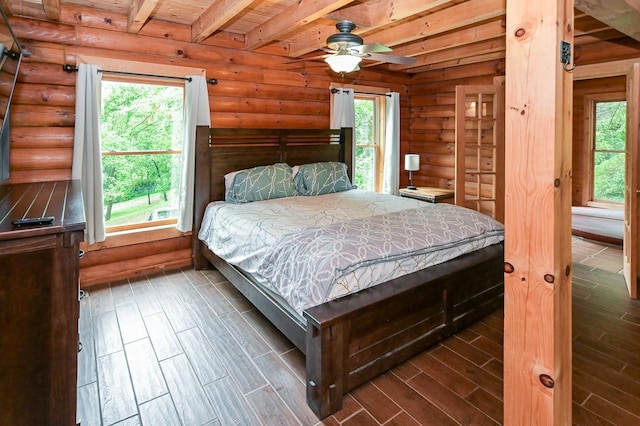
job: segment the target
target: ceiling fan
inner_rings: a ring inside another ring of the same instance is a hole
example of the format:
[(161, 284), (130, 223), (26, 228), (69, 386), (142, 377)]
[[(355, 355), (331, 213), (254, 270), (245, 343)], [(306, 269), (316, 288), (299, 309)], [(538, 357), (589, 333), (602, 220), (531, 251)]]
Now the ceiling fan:
[(378, 43), (364, 44), (362, 37), (351, 32), (356, 27), (354, 23), (348, 20), (344, 20), (337, 23), (336, 28), (340, 31), (327, 37), (326, 46), (321, 49), (329, 53), (318, 57), (305, 58), (299, 60), (312, 60), (323, 58), (329, 65), (333, 71), (338, 72), (342, 74), (359, 70), (359, 63), (364, 59), (375, 61), (409, 65), (415, 63), (416, 58), (385, 54), (385, 52), (389, 52), (393, 49)]

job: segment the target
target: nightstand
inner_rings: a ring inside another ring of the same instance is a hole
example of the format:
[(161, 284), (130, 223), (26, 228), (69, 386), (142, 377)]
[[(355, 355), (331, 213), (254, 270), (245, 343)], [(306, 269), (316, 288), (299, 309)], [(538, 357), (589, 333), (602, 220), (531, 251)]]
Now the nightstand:
[(401, 196), (417, 199), (433, 203), (443, 202), (453, 204), (454, 202), (454, 191), (452, 190), (432, 187), (418, 187), (414, 190), (403, 188), (399, 190)]

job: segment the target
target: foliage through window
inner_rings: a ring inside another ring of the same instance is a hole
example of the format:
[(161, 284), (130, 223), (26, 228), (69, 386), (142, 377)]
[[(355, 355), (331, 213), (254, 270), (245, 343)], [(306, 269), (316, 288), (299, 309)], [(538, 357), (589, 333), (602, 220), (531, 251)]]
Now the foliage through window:
[(381, 133), (380, 124), (380, 114), (381, 116), (379, 96), (375, 95), (360, 95), (356, 92), (354, 101), (355, 113), (355, 123), (354, 136), (355, 150), (354, 183), (358, 188), (370, 191), (374, 191), (379, 190), (380, 162), (380, 137)]
[(184, 87), (102, 80), (102, 101), (101, 134), (105, 220), (108, 231), (141, 227), (175, 221), (178, 211), (178, 190), (180, 178)]
[(625, 164), (626, 122), (626, 101), (602, 101), (594, 103), (595, 113), (595, 123), (593, 147), (593, 201), (600, 201), (620, 203), (624, 202)]

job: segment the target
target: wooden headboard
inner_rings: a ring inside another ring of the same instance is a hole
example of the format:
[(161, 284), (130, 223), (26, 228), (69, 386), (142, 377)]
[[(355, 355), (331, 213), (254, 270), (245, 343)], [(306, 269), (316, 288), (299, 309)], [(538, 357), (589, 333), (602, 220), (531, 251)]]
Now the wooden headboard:
[(352, 179), (353, 162), (352, 147), (352, 128), (332, 129), (256, 129), (212, 128), (198, 125), (196, 138), (194, 217), (194, 251), (198, 244), (197, 237), (206, 205), (211, 201), (224, 200), (225, 191), (224, 175), (234, 171), (281, 162), (285, 162), (292, 166), (322, 161), (338, 161), (346, 163), (350, 179)]

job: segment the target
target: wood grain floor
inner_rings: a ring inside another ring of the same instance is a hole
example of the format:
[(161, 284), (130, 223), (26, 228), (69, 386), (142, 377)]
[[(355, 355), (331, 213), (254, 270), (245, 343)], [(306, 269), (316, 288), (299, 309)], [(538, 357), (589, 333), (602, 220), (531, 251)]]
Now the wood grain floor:
[[(138, 279), (115, 282), (90, 290), (81, 303), (80, 333), (83, 348), (79, 355), (78, 419), (84, 425), (209, 425), (226, 424), (269, 425), (310, 425), (320, 423), (305, 404), (303, 355), (262, 317), (238, 292), (215, 271), (183, 270)], [(493, 425), (502, 423), (502, 340), (503, 318), (500, 310), (483, 320), (355, 390), (345, 397), (342, 410), (321, 423), (329, 425)], [(629, 300), (621, 273), (620, 249), (575, 238), (574, 243), (573, 293), (573, 420), (578, 425), (640, 425), (640, 301)]]

